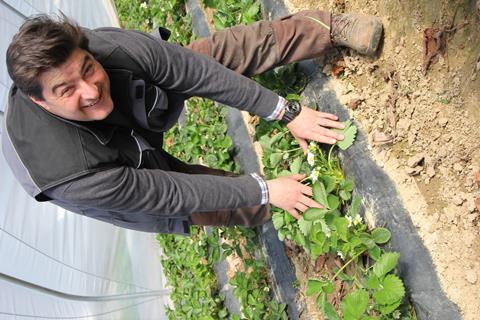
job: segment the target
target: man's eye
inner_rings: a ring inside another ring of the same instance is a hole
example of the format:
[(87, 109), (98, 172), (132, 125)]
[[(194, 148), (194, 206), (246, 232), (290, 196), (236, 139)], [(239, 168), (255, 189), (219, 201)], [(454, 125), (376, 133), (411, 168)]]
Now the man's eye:
[(93, 65), (89, 65), (86, 69), (85, 71), (85, 75), (89, 75), (92, 74), (93, 70)]
[(61, 94), (62, 96), (66, 96), (70, 95), (73, 91), (73, 88), (72, 87), (68, 87), (64, 89)]

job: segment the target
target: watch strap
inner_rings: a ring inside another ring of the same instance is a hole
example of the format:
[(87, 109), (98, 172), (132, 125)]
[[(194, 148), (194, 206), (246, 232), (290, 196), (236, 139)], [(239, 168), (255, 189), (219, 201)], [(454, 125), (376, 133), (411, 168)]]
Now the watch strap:
[(299, 102), (295, 101), (288, 101), (285, 106), (285, 110), (281, 120), (279, 121), (284, 125), (285, 125), (289, 123), (298, 116), (298, 115), (301, 111), (301, 106)]

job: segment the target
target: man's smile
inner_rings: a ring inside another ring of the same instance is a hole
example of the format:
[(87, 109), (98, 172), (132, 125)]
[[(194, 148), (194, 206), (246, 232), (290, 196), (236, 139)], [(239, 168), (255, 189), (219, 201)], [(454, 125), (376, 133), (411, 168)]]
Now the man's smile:
[(102, 96), (102, 91), (103, 90), (99, 89), (99, 97), (93, 102), (89, 104), (82, 107), (83, 108), (88, 108), (93, 107), (99, 103), (102, 99), (103, 95)]

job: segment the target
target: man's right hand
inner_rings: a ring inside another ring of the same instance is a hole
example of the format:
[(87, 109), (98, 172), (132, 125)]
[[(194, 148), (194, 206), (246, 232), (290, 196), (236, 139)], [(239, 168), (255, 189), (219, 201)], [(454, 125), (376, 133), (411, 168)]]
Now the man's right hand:
[(323, 208), (323, 206), (319, 204), (311, 198), (312, 194), (312, 188), (303, 184), (299, 181), (306, 177), (305, 175), (298, 174), (294, 175), (282, 177), (267, 181), (269, 196), (269, 203), (286, 211), (297, 219), (300, 219), (299, 211), (303, 212), (312, 207)]

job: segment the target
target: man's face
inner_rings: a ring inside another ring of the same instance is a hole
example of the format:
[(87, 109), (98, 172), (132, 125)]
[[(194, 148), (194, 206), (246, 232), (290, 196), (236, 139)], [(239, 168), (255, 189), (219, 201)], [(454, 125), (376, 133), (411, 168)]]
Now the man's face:
[(67, 61), (58, 67), (48, 70), (40, 75), (40, 83), (42, 87), (43, 101), (30, 96), (33, 101), (48, 111), (56, 115), (66, 119), (80, 121), (89, 121), (105, 119), (109, 115), (113, 109), (113, 102), (110, 95), (110, 82), (107, 74), (101, 65), (94, 59), (92, 55), (83, 49), (77, 48), (71, 54)]

